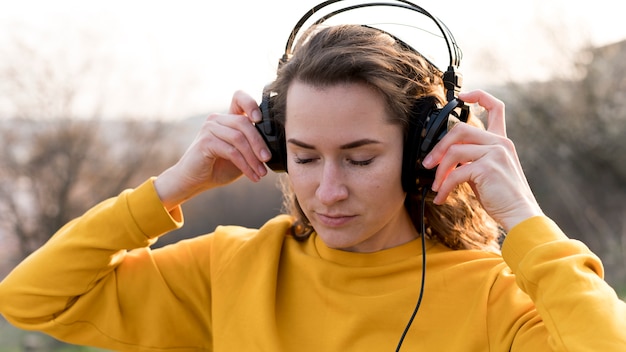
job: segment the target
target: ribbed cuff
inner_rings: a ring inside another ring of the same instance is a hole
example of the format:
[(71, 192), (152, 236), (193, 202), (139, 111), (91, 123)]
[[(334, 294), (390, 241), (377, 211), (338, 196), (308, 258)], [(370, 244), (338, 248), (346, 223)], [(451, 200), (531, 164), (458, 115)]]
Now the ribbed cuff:
[(169, 212), (164, 207), (154, 187), (154, 176), (127, 194), (127, 204), (131, 215), (135, 223), (147, 238), (154, 238), (181, 227), (184, 223), (184, 219), (182, 209), (178, 207)]
[(514, 273), (517, 270), (520, 263), (529, 252), (535, 248), (554, 241), (567, 240), (568, 238), (562, 231), (554, 221), (547, 217), (543, 216), (535, 216), (524, 221), (515, 226), (508, 234), (504, 242), (502, 249), (502, 254), (505, 261)]

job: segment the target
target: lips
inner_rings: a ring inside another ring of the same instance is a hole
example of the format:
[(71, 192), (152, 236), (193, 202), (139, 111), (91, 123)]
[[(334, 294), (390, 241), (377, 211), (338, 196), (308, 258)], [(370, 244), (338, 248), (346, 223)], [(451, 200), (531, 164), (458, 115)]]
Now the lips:
[(316, 213), (317, 218), (322, 225), (330, 227), (339, 227), (344, 225), (348, 223), (356, 217), (355, 215), (333, 214)]

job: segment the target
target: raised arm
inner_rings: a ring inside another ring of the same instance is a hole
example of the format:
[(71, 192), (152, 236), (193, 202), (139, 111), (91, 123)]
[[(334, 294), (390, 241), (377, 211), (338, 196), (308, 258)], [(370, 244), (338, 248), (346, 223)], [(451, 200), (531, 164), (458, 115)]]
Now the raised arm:
[[(507, 138), (506, 133), (503, 103), (485, 92), (479, 90), (459, 95), (467, 103), (478, 103), (488, 111), (488, 124), (486, 130), (466, 124), (457, 124), (436, 146), (424, 162), (425, 167), (438, 167), (432, 189), (439, 192), (434, 201), (442, 204), (450, 191), (460, 183), (468, 182), (487, 212), (504, 227), (508, 234), (503, 247), (503, 257), (515, 275), (518, 285), (533, 301), (550, 337), (546, 342), (544, 336), (535, 336), (535, 329), (516, 333), (516, 344), (523, 350), (544, 350), (549, 346), (556, 351), (626, 351), (626, 304), (618, 298), (615, 291), (604, 281), (602, 263), (584, 244), (570, 239), (549, 219), (542, 212), (528, 184), (512, 141)], [(497, 318), (491, 321), (498, 325)]]
[[(203, 270), (207, 270), (211, 236), (204, 236), (188, 241), (154, 251), (148, 248), (158, 237), (182, 225), (183, 219), (180, 204), (206, 190), (230, 183), (243, 174), (255, 182), (266, 173), (263, 161), (270, 158), (263, 141), (252, 122), (260, 118), (257, 104), (250, 96), (238, 91), (234, 96), (229, 113), (209, 116), (191, 145), (178, 162), (157, 177), (148, 180), (136, 189), (124, 191), (117, 197), (104, 201), (62, 228), (42, 247), (17, 266), (0, 284), (0, 313), (16, 326), (25, 329), (42, 331), (75, 344), (94, 345), (117, 350), (143, 350), (148, 346), (194, 351), (201, 350), (210, 344), (210, 281)], [(185, 341), (190, 344), (182, 347), (179, 341)]]

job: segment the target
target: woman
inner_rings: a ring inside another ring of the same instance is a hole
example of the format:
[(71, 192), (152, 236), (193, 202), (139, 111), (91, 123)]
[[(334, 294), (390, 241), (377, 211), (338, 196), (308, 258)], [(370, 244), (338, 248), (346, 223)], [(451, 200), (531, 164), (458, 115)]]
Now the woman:
[[(488, 112), (487, 128), (461, 123), (452, 128), (422, 162), (426, 169), (438, 168), (431, 188), (435, 193), (426, 199), (425, 233), (421, 234), (421, 194), (407, 194), (402, 186), (402, 160), (409, 110), (418, 98), (430, 96), (443, 101), (440, 72), (422, 58), (382, 32), (361, 26), (337, 26), (322, 29), (296, 50), (293, 58), (282, 67), (272, 88), (277, 93), (276, 112), (284, 117), (287, 157), (287, 195), (293, 214), (274, 217), (258, 230), (232, 226), (218, 227), (215, 232), (152, 251), (148, 247), (159, 236), (183, 224), (180, 204), (202, 192), (228, 184), (243, 175), (256, 182), (265, 175), (269, 152), (252, 123), (261, 120), (256, 101), (240, 91), (234, 94), (229, 114), (211, 114), (180, 161), (157, 177), (104, 202), (62, 228), (49, 242), (15, 269), (0, 285), (0, 312), (17, 327), (40, 330), (71, 343), (128, 351), (389, 351), (399, 349), (429, 351), (566, 351), (580, 350), (623, 351), (626, 344), (626, 306), (603, 280), (601, 262), (583, 244), (569, 239), (541, 211), (525, 179), (511, 141), (506, 138), (503, 103), (480, 90), (460, 95), (461, 100), (482, 105)], [(499, 226), (508, 233), (500, 256), (498, 244)], [(419, 297), (419, 309), (413, 321), (411, 317)]]

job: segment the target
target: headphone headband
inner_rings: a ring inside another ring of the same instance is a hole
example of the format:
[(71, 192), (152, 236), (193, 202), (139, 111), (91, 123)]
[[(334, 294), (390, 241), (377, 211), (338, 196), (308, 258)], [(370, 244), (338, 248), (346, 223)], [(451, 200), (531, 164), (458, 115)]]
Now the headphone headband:
[[(460, 48), (457, 44), (451, 32), (445, 24), (437, 18), (421, 7), (409, 1), (403, 0), (392, 0), (396, 2), (369, 2), (346, 6), (329, 13), (325, 15), (313, 23), (314, 26), (322, 23), (332, 17), (344, 12), (360, 8), (379, 6), (397, 7), (415, 11), (431, 19), (437, 26), (447, 44), (449, 59), (449, 67), (454, 68), (459, 67), (462, 56), (462, 52)], [(305, 13), (296, 24), (292, 30), (287, 41), (284, 54), (279, 63), (279, 66), (288, 61), (289, 58), (292, 53), (292, 48), (296, 38), (304, 24), (314, 15), (327, 6), (346, 0), (327, 0), (315, 6)]]

